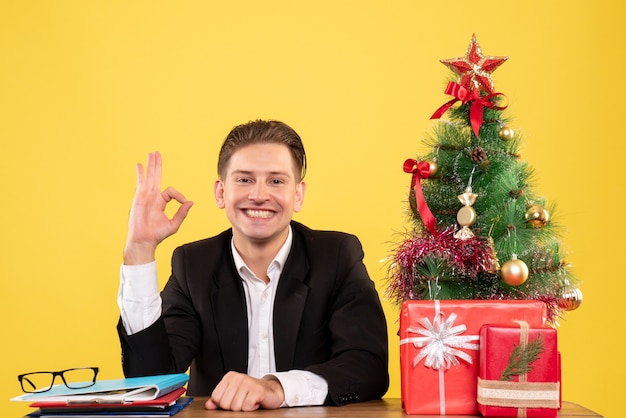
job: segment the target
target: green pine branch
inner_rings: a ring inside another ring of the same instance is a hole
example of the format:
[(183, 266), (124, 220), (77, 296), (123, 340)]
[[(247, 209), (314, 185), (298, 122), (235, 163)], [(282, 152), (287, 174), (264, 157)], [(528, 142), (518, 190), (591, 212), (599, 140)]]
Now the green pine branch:
[(501, 381), (510, 381), (513, 376), (517, 376), (529, 373), (533, 368), (532, 364), (540, 355), (544, 350), (542, 335), (540, 333), (534, 341), (528, 343), (524, 350), (520, 345), (516, 345), (510, 355), (508, 364), (500, 378)]

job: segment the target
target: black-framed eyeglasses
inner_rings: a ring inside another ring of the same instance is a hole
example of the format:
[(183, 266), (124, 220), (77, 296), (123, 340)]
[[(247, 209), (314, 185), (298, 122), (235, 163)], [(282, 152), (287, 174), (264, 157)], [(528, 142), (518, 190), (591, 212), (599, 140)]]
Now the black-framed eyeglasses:
[(34, 372), (18, 375), (18, 380), (24, 393), (37, 393), (49, 391), (53, 386), (54, 380), (59, 375), (65, 386), (71, 389), (79, 389), (89, 387), (95, 384), (99, 368), (97, 367), (82, 367), (78, 368), (73, 368), (54, 372), (44, 371)]

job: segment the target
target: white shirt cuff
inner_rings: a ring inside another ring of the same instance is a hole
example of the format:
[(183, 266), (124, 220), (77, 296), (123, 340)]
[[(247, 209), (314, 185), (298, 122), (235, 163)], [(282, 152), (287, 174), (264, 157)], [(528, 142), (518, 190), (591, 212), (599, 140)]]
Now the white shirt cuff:
[(277, 372), (270, 374), (280, 381), (283, 388), (285, 399), (282, 406), (296, 407), (297, 406), (311, 406), (323, 404), (328, 394), (328, 386), (327, 382), (323, 377), (311, 372), (300, 370), (292, 370), (285, 372)]
[(120, 269), (120, 285), (118, 295), (118, 305), (120, 309), (122, 322), (126, 331), (130, 335), (136, 333), (152, 325), (161, 316), (161, 299), (158, 286), (156, 260), (150, 263), (141, 265), (122, 265)]

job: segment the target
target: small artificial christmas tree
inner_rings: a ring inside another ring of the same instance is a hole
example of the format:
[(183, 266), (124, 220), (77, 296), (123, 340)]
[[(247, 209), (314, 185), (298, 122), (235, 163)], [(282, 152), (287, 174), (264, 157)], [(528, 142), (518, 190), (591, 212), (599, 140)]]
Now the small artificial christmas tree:
[[(405, 234), (392, 255), (389, 267), (387, 296), (398, 304), (410, 299), (541, 300), (547, 305), (549, 323), (555, 324), (565, 310), (577, 309), (583, 298), (563, 256), (558, 231), (553, 219), (554, 205), (547, 207), (546, 201), (533, 190), (532, 179), (533, 173), (528, 164), (520, 160), (521, 135), (507, 126), (507, 120), (503, 115), (505, 96), (495, 91), (490, 74), (508, 58), (484, 56), (474, 35), (464, 57), (440, 61), (458, 75), (458, 80), (449, 82), (445, 93), (454, 97), (438, 109), (430, 119), (438, 119), (433, 135), (423, 140), (431, 150), (428, 154), (405, 162), (404, 171), (413, 175), (408, 199), (413, 228)], [(449, 120), (439, 119), (445, 114)]]

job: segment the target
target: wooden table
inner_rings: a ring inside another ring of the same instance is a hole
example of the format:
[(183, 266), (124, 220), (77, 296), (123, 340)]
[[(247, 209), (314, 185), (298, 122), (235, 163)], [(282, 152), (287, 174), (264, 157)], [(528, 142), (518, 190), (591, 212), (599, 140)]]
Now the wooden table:
[[(279, 417), (316, 418), (335, 418), (350, 417), (369, 418), (430, 417), (439, 417), (439, 415), (406, 415), (402, 409), (400, 399), (394, 398), (352, 404), (340, 407), (311, 407), (283, 408), (276, 410), (260, 410), (252, 412), (208, 411), (203, 408), (206, 398), (198, 397), (188, 406), (173, 417), (180, 418), (231, 418)], [(559, 418), (603, 417), (602, 416), (577, 404), (569, 402), (563, 402), (563, 406), (558, 414)], [(453, 418), (467, 418), (476, 416), (454, 415)]]

